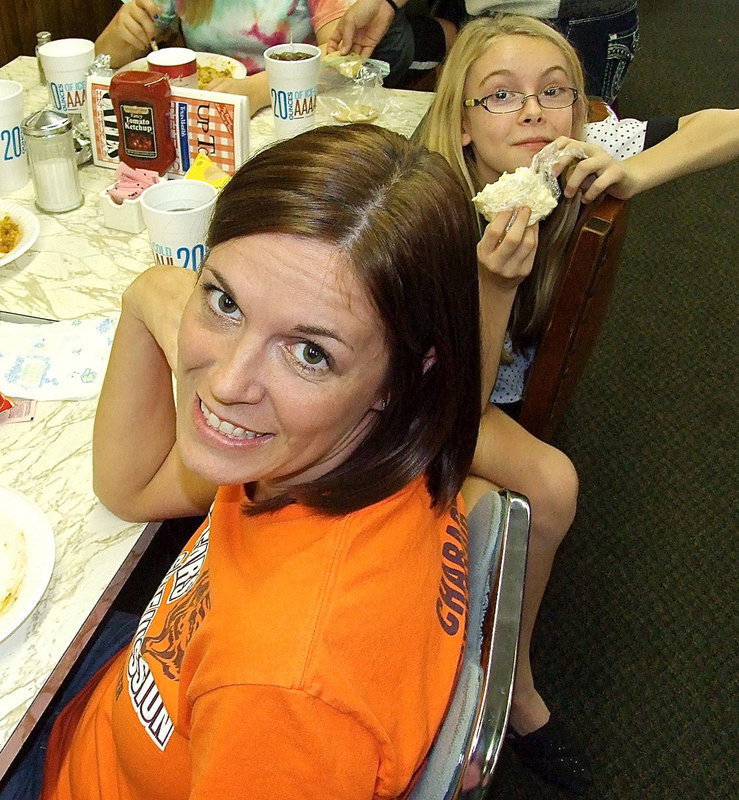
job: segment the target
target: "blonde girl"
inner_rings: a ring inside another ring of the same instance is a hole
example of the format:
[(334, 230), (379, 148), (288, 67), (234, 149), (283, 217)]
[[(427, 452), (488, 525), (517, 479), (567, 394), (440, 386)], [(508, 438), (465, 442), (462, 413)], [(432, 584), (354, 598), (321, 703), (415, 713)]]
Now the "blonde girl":
[(525, 493), (532, 503), (532, 524), (516, 678), (510, 720), (511, 739), (524, 760), (548, 780), (578, 791), (588, 779), (587, 770), (563, 725), (535, 688), (530, 661), (531, 634), (556, 551), (575, 516), (579, 480), (573, 465), (563, 453), (533, 437), (496, 405), (520, 401), (526, 370), (532, 359), (581, 202), (590, 202), (605, 191), (624, 199), (677, 176), (722, 164), (739, 155), (739, 122), (736, 110), (708, 109), (680, 118), (666, 117), (645, 122), (609, 117), (604, 123), (588, 123), (582, 70), (576, 52), (564, 38), (541, 20), (522, 16), (500, 15), (473, 21), (462, 29), (447, 58), (432, 105), (415, 138), (446, 157), (471, 196), (504, 173), (529, 165), (534, 154), (550, 142), (580, 141), (588, 157), (575, 163), (567, 159), (561, 162), (563, 198), (548, 220), (528, 227), (529, 209), (499, 213), (481, 232), (477, 257), (488, 280), (481, 287), (484, 389), (496, 386), (488, 404), (486, 395), (475, 457), (464, 492), (468, 508), (491, 483)]

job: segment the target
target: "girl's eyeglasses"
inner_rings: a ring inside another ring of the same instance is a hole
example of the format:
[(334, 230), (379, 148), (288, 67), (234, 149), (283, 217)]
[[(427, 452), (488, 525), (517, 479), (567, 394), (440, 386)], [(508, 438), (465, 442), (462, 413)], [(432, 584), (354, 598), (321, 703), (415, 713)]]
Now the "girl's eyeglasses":
[(552, 86), (537, 94), (525, 94), (521, 92), (501, 89), (482, 98), (470, 98), (463, 100), (463, 106), (468, 107), (482, 106), (486, 111), (495, 114), (502, 114), (516, 112), (524, 107), (528, 98), (535, 97), (541, 108), (550, 109), (562, 109), (574, 105), (578, 98), (578, 92), (575, 88), (567, 87)]

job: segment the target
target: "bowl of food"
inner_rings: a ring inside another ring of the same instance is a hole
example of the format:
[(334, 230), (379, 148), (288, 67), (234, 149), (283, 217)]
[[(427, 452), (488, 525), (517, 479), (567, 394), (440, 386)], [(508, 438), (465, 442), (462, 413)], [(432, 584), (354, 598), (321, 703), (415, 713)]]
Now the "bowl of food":
[(0, 267), (12, 262), (29, 249), (35, 242), (38, 237), (40, 228), (39, 221), (35, 214), (23, 206), (8, 200), (0, 200)]
[[(196, 52), (196, 61), (198, 72), (198, 88), (202, 89), (215, 78), (233, 78), (240, 79), (246, 77), (246, 68), (242, 63), (230, 57), (213, 53), (201, 52)], [(132, 70), (146, 71), (148, 69), (147, 58), (143, 57), (132, 62), (122, 67), (117, 71)]]

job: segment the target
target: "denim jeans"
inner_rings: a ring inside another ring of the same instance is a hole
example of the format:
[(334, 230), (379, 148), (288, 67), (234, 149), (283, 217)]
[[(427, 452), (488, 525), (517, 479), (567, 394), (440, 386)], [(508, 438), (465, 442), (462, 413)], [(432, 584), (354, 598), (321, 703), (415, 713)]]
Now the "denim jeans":
[(37, 800), (40, 795), (47, 744), (54, 722), (65, 706), (81, 691), (100, 668), (132, 640), (139, 620), (139, 615), (114, 610), (103, 622), (95, 637), (71, 672), (34, 732), (26, 743), (0, 785), (0, 800)]
[(617, 96), (638, 46), (639, 36), (639, 24), (637, 2), (633, 6), (616, 13), (585, 18), (578, 18), (550, 20), (577, 50), (580, 56), (585, 74), (587, 94), (600, 97), (607, 103), (612, 103)]

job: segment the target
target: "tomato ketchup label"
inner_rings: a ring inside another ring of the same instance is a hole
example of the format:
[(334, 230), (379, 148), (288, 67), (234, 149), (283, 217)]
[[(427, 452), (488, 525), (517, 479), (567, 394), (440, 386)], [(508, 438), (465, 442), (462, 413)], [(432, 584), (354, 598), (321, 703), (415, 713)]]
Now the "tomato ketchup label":
[(133, 105), (121, 103), (120, 108), (122, 127), (121, 135), (122, 145), (126, 154), (133, 157), (147, 159), (156, 159), (158, 154), (155, 127), (154, 109), (150, 105), (142, 104)]
[(170, 128), (171, 91), (167, 77), (161, 73), (129, 70), (112, 76), (110, 92), (120, 136), (118, 154), (121, 161), (135, 169), (145, 168), (155, 170), (160, 176), (173, 165), (176, 155)]

